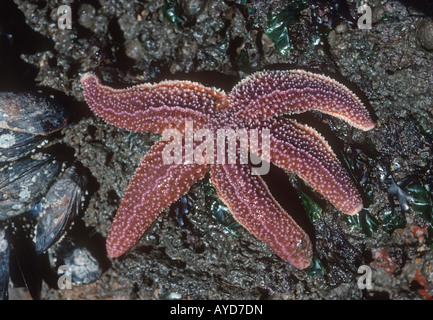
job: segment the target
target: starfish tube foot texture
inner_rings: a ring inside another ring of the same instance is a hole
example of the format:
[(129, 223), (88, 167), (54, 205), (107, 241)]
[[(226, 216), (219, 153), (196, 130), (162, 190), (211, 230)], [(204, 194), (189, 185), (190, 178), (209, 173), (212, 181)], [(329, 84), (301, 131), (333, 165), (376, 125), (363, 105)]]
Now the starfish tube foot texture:
[(163, 151), (169, 142), (159, 141), (146, 153), (130, 182), (121, 202), (119, 209), (113, 222), (107, 240), (107, 251), (110, 257), (118, 257), (131, 248), (141, 237), (146, 230), (164, 209), (183, 195), (188, 192), (193, 183), (203, 178), (210, 168), (205, 164), (197, 164), (183, 165), (173, 164), (169, 165), (165, 164), (162, 158)]
[[(188, 81), (164, 81), (157, 84), (143, 84), (124, 89), (114, 89), (104, 85), (91, 73), (84, 74), (81, 80), (85, 99), (92, 110), (110, 124), (135, 132), (150, 131), (164, 135), (145, 155), (129, 184), (112, 225), (107, 240), (107, 251), (110, 257), (118, 257), (130, 249), (140, 238), (161, 212), (189, 190), (194, 183), (204, 177), (210, 171), (211, 181), (219, 196), (228, 207), (237, 221), (256, 237), (265, 243), (283, 260), (300, 269), (304, 269), (311, 263), (313, 252), (310, 238), (278, 203), (270, 192), (263, 179), (252, 170), (251, 161), (242, 162), (235, 137), (235, 149), (226, 148), (230, 141), (216, 139), (221, 131), (232, 130), (235, 134), (255, 131), (262, 134), (261, 144), (252, 144), (252, 134), (247, 137), (248, 145), (240, 148), (280, 167), (294, 172), (337, 208), (347, 214), (355, 214), (363, 208), (362, 200), (354, 184), (324, 138), (313, 128), (280, 116), (315, 110), (334, 116), (361, 130), (370, 130), (375, 126), (367, 110), (358, 97), (345, 86), (326, 76), (301, 70), (286, 71), (268, 71), (258, 72), (244, 79), (229, 93)], [(177, 131), (184, 148), (168, 151), (177, 154), (177, 162), (167, 162), (167, 149), (174, 142), (164, 137), (167, 130)], [(208, 151), (194, 135), (199, 133), (199, 137), (210, 137), (207, 143), (222, 144), (224, 148), (223, 161), (212, 159), (217, 153), (213, 148)], [(195, 161), (195, 151), (206, 152), (205, 161)], [(235, 153), (236, 162), (227, 162), (230, 152)], [(263, 137), (265, 133), (270, 134), (267, 148)]]
[[(264, 122), (270, 130), (271, 136), (271, 147), (270, 159), (265, 159), (271, 161), (276, 165), (284, 169), (294, 172), (318, 192), (324, 196), (337, 208), (343, 212), (350, 215), (355, 214), (361, 210), (363, 205), (362, 200), (354, 184), (348, 176), (330, 146), (318, 132), (309, 126), (303, 125), (292, 120), (281, 118), (275, 118)], [(256, 149), (250, 150), (256, 154), (262, 154), (262, 150), (260, 148)], [(263, 122), (257, 124), (263, 128)]]
[(313, 252), (311, 243), (308, 236), (281, 207), (271, 194), (268, 188), (263, 180), (260, 176), (251, 174), (251, 168), (247, 165), (214, 165), (211, 170), (211, 182), (217, 191), (218, 195), (228, 207), (235, 219), (249, 231), (253, 235), (267, 244), (278, 256), (292, 265), (300, 269), (306, 268), (311, 262)]
[(329, 77), (302, 70), (294, 70), (292, 71), (279, 71), (275, 72), (269, 71), (258, 72), (240, 82), (230, 93), (231, 104), (238, 110), (239, 116), (252, 119), (268, 119), (276, 115), (301, 113), (310, 110), (316, 110), (340, 118), (356, 128), (367, 131), (375, 127), (366, 108), (357, 96), (344, 85)]

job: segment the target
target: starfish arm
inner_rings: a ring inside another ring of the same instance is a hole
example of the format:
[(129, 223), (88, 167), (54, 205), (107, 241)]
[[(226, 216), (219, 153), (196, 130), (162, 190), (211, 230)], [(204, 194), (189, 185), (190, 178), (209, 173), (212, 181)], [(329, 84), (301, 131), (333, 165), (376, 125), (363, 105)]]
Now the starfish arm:
[[(270, 132), (270, 159), (264, 159), (280, 167), (294, 172), (310, 185), (311, 187), (324, 196), (338, 209), (347, 214), (351, 215), (355, 214), (361, 210), (363, 206), (362, 200), (353, 182), (329, 145), (321, 135), (317, 131), (306, 125), (303, 125), (293, 120), (281, 118), (276, 118), (260, 123), (260, 126), (269, 128)], [(251, 152), (262, 155), (262, 151), (257, 149)]]
[(306, 268), (312, 262), (312, 245), (309, 237), (296, 223), (278, 203), (271, 194), (266, 184), (260, 176), (251, 174), (251, 167), (248, 165), (222, 165), (220, 164), (211, 166), (211, 182), (217, 191), (219, 196), (228, 207), (235, 219), (257, 238), (264, 242), (281, 258), (287, 262), (300, 269)]
[(310, 110), (317, 110), (341, 119), (353, 126), (362, 130), (369, 130), (373, 128), (374, 124), (366, 108), (357, 96), (344, 85), (329, 77), (301, 70), (293, 70), (291, 71), (267, 71), (255, 73), (235, 86), (229, 95), (231, 107), (240, 117), (253, 120), (258, 119), (267, 119), (278, 115), (299, 113)]
[(106, 244), (108, 253), (110, 257), (118, 257), (124, 253), (138, 241), (146, 230), (164, 209), (175, 201), (189, 190), (193, 183), (203, 178), (209, 170), (208, 164), (164, 164), (163, 157), (163, 151), (169, 142), (159, 141), (146, 154), (131, 180), (121, 202), (120, 206), (110, 229)]
[(93, 111), (107, 122), (118, 127), (137, 132), (149, 131), (162, 134), (164, 130), (179, 127), (187, 121), (193, 121), (197, 127), (207, 122), (209, 117), (220, 103), (224, 104), (226, 97), (225, 93), (216, 89), (206, 87), (200, 84), (188, 81), (166, 81), (156, 84), (143, 84), (124, 89), (115, 89), (101, 84), (99, 79), (93, 73), (86, 73), (81, 79), (84, 95), (87, 103)]

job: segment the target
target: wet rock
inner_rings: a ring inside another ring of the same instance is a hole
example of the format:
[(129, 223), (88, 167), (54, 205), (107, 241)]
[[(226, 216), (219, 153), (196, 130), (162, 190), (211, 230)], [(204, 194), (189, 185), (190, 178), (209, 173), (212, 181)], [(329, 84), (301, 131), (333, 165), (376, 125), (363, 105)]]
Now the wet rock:
[(362, 265), (362, 254), (360, 250), (356, 248), (349, 242), (341, 231), (341, 230), (331, 227), (323, 221), (318, 220), (315, 224), (317, 232), (317, 236), (321, 243), (320, 254), (327, 258), (327, 268), (329, 271), (329, 283), (334, 286), (342, 283), (343, 282), (348, 282), (352, 280), (356, 274), (359, 266)]

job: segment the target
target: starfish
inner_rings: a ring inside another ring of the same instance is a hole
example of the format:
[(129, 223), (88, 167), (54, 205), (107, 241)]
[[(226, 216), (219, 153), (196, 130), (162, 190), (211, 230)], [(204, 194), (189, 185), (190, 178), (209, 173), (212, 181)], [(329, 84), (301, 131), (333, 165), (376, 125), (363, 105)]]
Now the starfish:
[[(163, 135), (166, 130), (175, 129), (184, 134), (188, 123), (193, 123), (195, 131), (205, 129), (215, 133), (222, 129), (238, 129), (256, 130), (270, 133), (270, 151), (266, 153), (263, 146), (249, 147), (249, 151), (281, 168), (294, 172), (342, 212), (353, 216), (362, 209), (363, 203), (357, 189), (325, 139), (315, 129), (282, 116), (316, 110), (340, 118), (352, 126), (365, 131), (373, 128), (374, 124), (366, 108), (359, 98), (344, 85), (327, 76), (300, 70), (285, 71), (265, 71), (254, 73), (237, 84), (230, 93), (189, 81), (165, 81), (154, 84), (146, 83), (123, 89), (114, 89), (102, 84), (98, 77), (91, 73), (84, 74), (81, 79), (85, 99), (93, 112), (112, 125), (134, 132), (153, 132)], [(109, 232), (106, 243), (108, 255), (113, 258), (121, 256), (134, 245), (163, 210), (187, 192), (194, 183), (203, 178), (210, 170), (210, 179), (219, 196), (228, 207), (235, 219), (257, 238), (266, 243), (280, 258), (299, 269), (304, 269), (311, 263), (313, 252), (311, 240), (307, 234), (280, 205), (274, 198), (260, 175), (252, 174), (251, 162), (219, 163), (212, 161), (185, 161), (200, 145), (196, 142), (192, 142), (192, 148), (186, 149), (181, 156), (184, 161), (166, 164), (164, 154), (172, 141), (161, 138), (145, 155), (129, 183)], [(182, 142), (187, 143), (184, 136)]]

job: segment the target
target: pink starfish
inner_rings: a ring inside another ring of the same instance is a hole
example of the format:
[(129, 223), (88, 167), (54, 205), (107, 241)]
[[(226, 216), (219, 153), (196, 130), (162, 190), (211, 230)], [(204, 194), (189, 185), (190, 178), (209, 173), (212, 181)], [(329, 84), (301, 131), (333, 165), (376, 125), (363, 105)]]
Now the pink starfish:
[[(300, 113), (309, 110), (318, 110), (344, 120), (353, 126), (362, 130), (371, 130), (374, 125), (364, 105), (349, 89), (329, 77), (300, 70), (258, 72), (244, 79), (229, 93), (188, 81), (166, 81), (156, 84), (143, 84), (119, 91), (103, 85), (95, 75), (87, 73), (81, 79), (86, 101), (93, 111), (110, 124), (135, 132), (151, 131), (162, 135), (166, 129), (176, 129), (185, 133), (186, 123), (193, 122), (195, 130), (207, 129), (213, 132), (224, 128), (270, 131), (270, 152), (267, 158), (261, 147), (249, 150), (282, 168), (293, 171), (344, 213), (352, 215), (360, 211), (363, 206), (359, 193), (328, 144), (318, 132), (307, 126), (278, 116), (285, 114)], [(228, 207), (237, 221), (256, 237), (266, 243), (281, 258), (299, 269), (306, 268), (312, 261), (312, 245), (308, 236), (276, 201), (260, 176), (252, 174), (250, 164), (195, 163), (165, 164), (163, 157), (164, 151), (171, 142), (160, 139), (146, 154), (131, 180), (112, 225), (107, 240), (107, 250), (110, 257), (118, 257), (132, 247), (161, 212), (189, 190), (191, 186), (210, 170), (211, 181), (221, 199)], [(197, 146), (196, 142), (193, 148), (182, 156), (184, 160)]]

